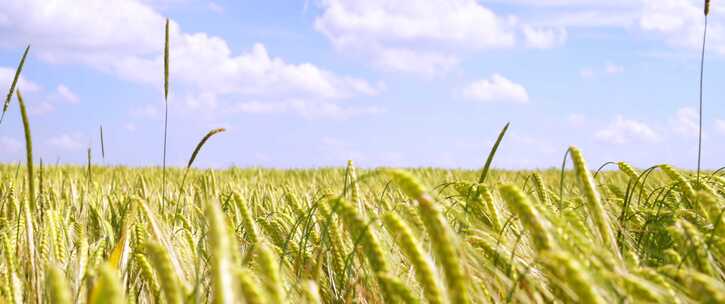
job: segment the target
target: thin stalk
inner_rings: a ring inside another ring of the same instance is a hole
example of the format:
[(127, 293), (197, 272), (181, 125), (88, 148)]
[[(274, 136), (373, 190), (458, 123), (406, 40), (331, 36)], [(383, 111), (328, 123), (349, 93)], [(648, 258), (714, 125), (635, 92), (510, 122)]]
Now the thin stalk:
[[(28, 201), (24, 203), (22, 208), (25, 219), (26, 227), (27, 248), (31, 267), (31, 274), (33, 278), (32, 286), (39, 290), (38, 286), (39, 286), (35, 257), (34, 231), (32, 217), (32, 210), (34, 209), (35, 199), (33, 172), (32, 140), (27, 111), (20, 90), (16, 90), (16, 94), (18, 99), (18, 103), (20, 108), (26, 144), (27, 167), (28, 173), (28, 186), (29, 190), (28, 195)], [(33, 296), (31, 299), (36, 299), (33, 302), (39, 303), (39, 300)]]
[(30, 130), (28, 117), (25, 104), (20, 90), (17, 90), (16, 93), (18, 100), (19, 105), (21, 112), (22, 121), (23, 125), (26, 144), (26, 150), (28, 177), (28, 183), (29, 191), (28, 195), (29, 203), (32, 207), (35, 202), (35, 196), (33, 178), (33, 167), (32, 144), (31, 132)]
[(100, 125), (100, 136), (101, 150), (102, 158), (105, 162), (105, 151), (104, 138), (102, 125)]
[(165, 203), (166, 187), (166, 164), (167, 142), (168, 118), (168, 93), (169, 71), (169, 20), (167, 17), (165, 27), (165, 37), (164, 60), (164, 100), (165, 104), (164, 117), (164, 132), (163, 145), (162, 168), (162, 205), (166, 204)]
[(703, 33), (703, 37), (701, 53), (700, 75), (699, 90), (699, 117), (698, 140), (698, 145), (697, 168), (697, 175), (696, 179), (698, 188), (700, 187), (701, 157), (702, 147), (703, 104), (703, 90), (704, 68), (705, 50), (707, 35), (707, 30), (710, 1), (707, 0), (705, 4), (705, 24)]

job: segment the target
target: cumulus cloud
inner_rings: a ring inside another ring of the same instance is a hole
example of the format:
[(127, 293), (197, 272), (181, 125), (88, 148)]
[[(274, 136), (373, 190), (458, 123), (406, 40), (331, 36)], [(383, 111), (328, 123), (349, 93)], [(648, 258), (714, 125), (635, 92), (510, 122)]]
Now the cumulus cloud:
[(624, 144), (634, 142), (639, 142), (652, 143), (659, 142), (661, 139), (660, 135), (649, 126), (643, 122), (635, 120), (625, 119), (622, 115), (618, 115), (612, 123), (597, 132), (595, 136), (598, 140), (612, 144)]
[(640, 26), (643, 30), (658, 34), (668, 43), (675, 46), (692, 48), (696, 47), (700, 44), (701, 34), (704, 18), (701, 7), (704, 2), (698, 1), (696, 5), (694, 1), (686, 0), (644, 0), (643, 3), (644, 8), (639, 23)]
[(512, 15), (500, 15), (479, 1), (475, 0), (378, 0), (366, 1), (344, 0), (324, 0), (320, 2), (322, 14), (315, 19), (315, 29), (325, 35), (335, 48), (346, 53), (352, 53), (369, 58), (379, 67), (388, 70), (422, 74), (428, 76), (446, 72), (457, 65), (466, 53), (492, 49), (511, 48), (519, 45), (518, 40), (522, 40), (524, 47), (546, 49), (563, 45), (567, 38), (567, 30), (562, 26), (539, 24), (531, 24), (521, 21), (520, 17)]
[(515, 44), (515, 31), (511, 25), (513, 21), (498, 16), (491, 10), (474, 0), (441, 0), (419, 1), (412, 0), (400, 1), (380, 0), (364, 1), (342, 0), (325, 0), (320, 3), (324, 13), (315, 20), (315, 29), (324, 34), (337, 49), (361, 53), (368, 56), (380, 66), (391, 69), (413, 72), (421, 72), (415, 69), (416, 64), (411, 66), (400, 64), (389, 58), (399, 55), (416, 53), (414, 57), (426, 59), (416, 65), (424, 72), (443, 70), (458, 61), (457, 50), (474, 50), (511, 47)]
[[(704, 1), (700, 0), (610, 0), (606, 1), (596, 0), (487, 0), (486, 3), (502, 3), (506, 5), (530, 8), (533, 13), (526, 15), (526, 23), (545, 27), (576, 28), (612, 28), (623, 29), (649, 39), (661, 41), (674, 48), (698, 49), (701, 45), (702, 33), (704, 22), (703, 7)], [(709, 18), (710, 29), (708, 35), (708, 41), (709, 49), (713, 50), (721, 55), (725, 55), (725, 3), (712, 1), (711, 8), (712, 13)]]
[(488, 102), (500, 102), (523, 103), (527, 103), (529, 100), (529, 96), (526, 88), (522, 85), (514, 82), (498, 74), (494, 74), (488, 79), (482, 79), (473, 82), (463, 89), (463, 94), (464, 98), (475, 101)]
[[(166, 19), (149, 4), (138, 0), (7, 0), (0, 7), (0, 21), (0, 47), (20, 47), (27, 41), (33, 41), (35, 55), (47, 62), (62, 64), (83, 64), (127, 80), (161, 88), (162, 78), (160, 74), (163, 64), (163, 26)], [(231, 95), (254, 97), (260, 100), (295, 97), (333, 101), (359, 96), (371, 96), (379, 93), (379, 87), (371, 84), (365, 79), (338, 74), (310, 63), (290, 63), (283, 59), (272, 55), (262, 43), (253, 44), (245, 51), (235, 54), (223, 38), (203, 33), (184, 32), (178, 24), (172, 21), (170, 29), (171, 45), (171, 68), (172, 86), (190, 94), (206, 94), (220, 97)]]

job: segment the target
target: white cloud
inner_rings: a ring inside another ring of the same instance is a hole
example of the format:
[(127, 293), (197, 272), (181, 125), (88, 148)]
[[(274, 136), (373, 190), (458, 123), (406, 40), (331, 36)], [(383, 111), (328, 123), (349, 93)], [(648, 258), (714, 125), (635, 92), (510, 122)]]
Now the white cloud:
[(701, 34), (704, 18), (701, 6), (703, 2), (698, 0), (698, 5), (688, 0), (643, 0), (643, 6), (644, 6), (642, 15), (639, 21), (640, 26), (643, 30), (658, 34), (664, 38), (667, 42), (675, 46), (694, 48), (701, 43)]
[(490, 79), (484, 79), (473, 82), (463, 89), (463, 95), (466, 99), (485, 102), (495, 102), (499, 101), (503, 102), (522, 103), (527, 103), (529, 100), (528, 92), (524, 86), (516, 83), (498, 74), (493, 74)]
[(628, 5), (636, 1), (630, 0), (610, 0), (606, 1), (596, 0), (484, 0), (484, 2), (490, 2), (520, 5), (527, 5), (539, 7), (559, 7), (563, 6), (568, 7), (598, 7), (602, 8), (611, 7), (619, 7)]
[[(509, 6), (518, 6), (518, 9), (525, 8), (532, 12), (527, 15), (526, 23), (539, 26), (550, 27), (616, 28), (623, 29), (640, 37), (661, 41), (673, 48), (700, 49), (702, 41), (702, 32), (704, 24), (703, 6), (704, 0), (611, 0), (607, 1), (595, 0), (484, 0), (483, 3), (503, 3)], [(721, 1), (712, 1), (711, 12), (709, 19), (708, 48), (720, 54), (725, 56), (725, 4)]]
[(207, 6), (209, 10), (215, 13), (219, 14), (223, 14), (225, 10), (224, 7), (215, 2), (211, 1), (210, 1)]
[(279, 102), (263, 102), (257, 101), (241, 102), (234, 105), (229, 110), (233, 112), (257, 114), (282, 113), (295, 113), (307, 119), (335, 119), (342, 120), (360, 116), (380, 114), (385, 112), (385, 108), (374, 106), (356, 107), (346, 106), (342, 106), (336, 103), (320, 101), (314, 101), (295, 99)]
[(618, 115), (614, 121), (606, 127), (595, 134), (595, 136), (598, 140), (612, 144), (624, 144), (632, 142), (638, 142), (655, 143), (661, 140), (660, 136), (649, 126), (643, 122), (634, 120), (625, 119), (622, 115)]
[(80, 98), (72, 91), (66, 86), (62, 84), (61, 84), (57, 86), (56, 90), (57, 92), (63, 100), (69, 103), (73, 104), (77, 104), (80, 102)]
[(427, 66), (419, 68), (424, 71), (435, 71), (449, 67), (453, 63), (458, 62), (457, 53), (462, 50), (475, 50), (510, 47), (515, 44), (515, 32), (512, 25), (514, 21), (497, 16), (494, 12), (474, 0), (431, 0), (427, 1), (405, 0), (377, 0), (365, 1), (343, 0), (324, 0), (320, 2), (324, 13), (315, 20), (315, 28), (326, 36), (338, 50), (361, 53), (371, 58), (378, 65), (388, 69), (416, 72), (420, 72), (389, 58), (397, 55), (417, 53), (414, 57), (427, 59), (417, 64)]
[[(16, 68), (0, 67), (0, 88), (3, 99), (6, 95), (15, 76)], [(41, 86), (33, 82), (28, 80), (21, 74), (16, 88), (21, 90), (21, 92), (36, 92), (40, 90)]]
[(522, 32), (524, 36), (526, 46), (532, 48), (546, 49), (556, 47), (563, 44), (567, 38), (567, 31), (563, 28), (538, 28), (538, 29), (528, 25), (524, 25), (522, 28)]
[[(0, 25), (0, 47), (20, 48), (28, 41), (33, 41), (33, 55), (47, 62), (62, 64), (84, 64), (127, 80), (160, 88), (163, 80), (160, 72), (163, 68), (164, 17), (147, 3), (137, 0), (6, 0), (0, 8), (0, 20), (8, 20)], [(171, 45), (171, 77), (172, 91), (177, 90), (193, 96), (204, 94), (221, 98), (231, 95), (264, 99), (297, 97), (311, 99), (333, 101), (359, 96), (371, 96), (379, 93), (379, 88), (362, 79), (338, 74), (309, 63), (290, 63), (281, 58), (272, 56), (264, 45), (259, 43), (253, 45), (246, 51), (234, 55), (225, 39), (203, 33), (193, 33), (183, 32), (178, 24), (172, 20), (170, 29)]]
[(21, 151), (22, 147), (23, 147), (21, 142), (17, 139), (5, 136), (0, 136), (0, 151), (4, 154), (13, 154), (18, 152)]
[(682, 135), (689, 137), (697, 137), (699, 133), (699, 117), (698, 113), (694, 108), (688, 107), (681, 107), (676, 113), (674, 120), (672, 120), (672, 127), (675, 132)]
[(82, 149), (83, 147), (81, 136), (77, 134), (61, 134), (56, 136), (52, 137), (48, 140), (48, 143), (53, 146), (63, 150), (73, 151)]

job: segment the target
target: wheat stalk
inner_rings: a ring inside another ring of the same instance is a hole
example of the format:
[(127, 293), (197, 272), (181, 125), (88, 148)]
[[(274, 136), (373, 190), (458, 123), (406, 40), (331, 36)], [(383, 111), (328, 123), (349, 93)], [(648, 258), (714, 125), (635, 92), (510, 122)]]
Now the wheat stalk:
[(527, 230), (537, 251), (552, 250), (555, 246), (555, 241), (549, 232), (551, 229), (549, 225), (533, 206), (526, 195), (517, 187), (512, 185), (505, 185), (500, 188), (502, 196), (512, 212), (517, 216)]
[(710, 0), (706, 0), (704, 9), (705, 21), (703, 33), (702, 45), (701, 54), (700, 71), (699, 92), (699, 104), (698, 127), (698, 143), (697, 166), (697, 171), (696, 175), (698, 188), (700, 183), (701, 164), (702, 146), (702, 140), (703, 118), (703, 89), (704, 73), (705, 51), (707, 36), (708, 18), (710, 10)]

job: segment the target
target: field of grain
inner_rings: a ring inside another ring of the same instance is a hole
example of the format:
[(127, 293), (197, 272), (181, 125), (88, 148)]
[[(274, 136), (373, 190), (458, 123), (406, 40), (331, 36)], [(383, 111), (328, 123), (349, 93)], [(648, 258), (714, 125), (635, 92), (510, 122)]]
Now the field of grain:
[[(88, 166), (44, 166), (33, 159), (31, 126), (20, 89), (15, 88), (29, 49), (23, 55), (3, 107), (3, 117), (13, 99), (17, 99), (24, 127), (26, 162), (0, 166), (0, 303), (464, 303), (725, 303), (725, 223), (725, 170), (701, 171), (699, 149), (697, 171), (683, 171), (664, 164), (637, 169), (624, 162), (608, 162), (592, 172), (579, 148), (567, 148), (561, 168), (536, 171), (491, 170), (499, 143), (504, 140), (508, 124), (502, 130), (481, 171), (425, 168), (409, 169), (382, 168), (358, 169), (349, 161), (347, 167), (291, 170), (255, 169), (197, 170), (192, 166), (207, 141), (225, 129), (213, 129), (197, 143), (185, 168), (166, 168), (166, 152), (169, 79), (169, 24), (167, 19), (164, 58), (164, 145), (162, 166), (153, 168), (94, 166), (88, 149)], [(101, 156), (105, 155), (102, 126), (100, 130)]]
[(167, 200), (162, 200), (161, 169), (147, 168), (53, 166), (35, 169), (33, 193), (29, 192), (26, 166), (0, 166), (0, 236), (2, 240), (1, 289), (4, 302), (101, 303), (529, 303), (573, 302), (586, 303), (658, 302), (662, 303), (725, 302), (725, 287), (722, 280), (725, 257), (725, 226), (721, 225), (725, 180), (721, 173), (703, 173), (698, 184), (694, 175), (663, 165), (640, 171), (623, 163), (613, 164), (593, 177), (580, 153), (573, 147), (567, 170), (482, 172), (438, 169), (391, 169), (357, 170), (351, 165), (344, 169), (289, 170), (243, 169), (196, 171), (168, 170)]

